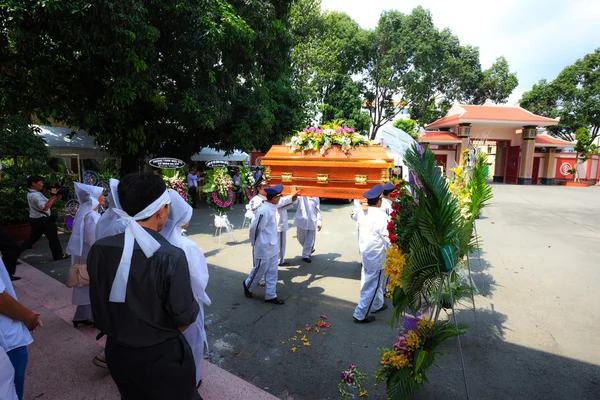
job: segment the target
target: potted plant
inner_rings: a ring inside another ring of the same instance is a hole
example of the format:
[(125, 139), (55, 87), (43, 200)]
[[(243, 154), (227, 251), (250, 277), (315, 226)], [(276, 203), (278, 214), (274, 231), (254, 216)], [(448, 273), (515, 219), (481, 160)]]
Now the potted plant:
[(31, 175), (42, 175), (49, 171), (47, 160), (49, 156), (49, 151), (43, 139), (35, 134), (35, 128), (29, 126), (23, 118), (16, 116), (9, 116), (0, 121), (0, 224), (8, 230), (16, 241), (23, 241), (29, 234), (29, 226), (28, 222), (29, 210), (27, 199), (27, 189), (26, 185), (27, 177)]

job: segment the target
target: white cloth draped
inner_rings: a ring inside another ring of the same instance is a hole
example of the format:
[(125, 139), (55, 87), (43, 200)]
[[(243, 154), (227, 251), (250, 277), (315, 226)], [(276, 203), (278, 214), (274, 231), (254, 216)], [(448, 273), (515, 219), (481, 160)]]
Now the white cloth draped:
[(126, 222), (118, 217), (115, 211), (117, 209), (122, 211), (118, 196), (118, 190), (119, 180), (111, 178), (109, 182), (110, 188), (111, 189), (109, 201), (109, 207), (100, 218), (96, 226), (96, 236), (97, 240), (110, 236), (116, 235), (124, 232), (127, 226)]
[(77, 182), (74, 184), (77, 198), (79, 205), (73, 225), (72, 233), (66, 248), (67, 253), (73, 256), (82, 256), (84, 245), (85, 229), (85, 223), (87, 215), (92, 212), (95, 208), (99, 206), (98, 198), (103, 193), (103, 188), (101, 187), (83, 184)]
[(169, 191), (171, 202), (169, 218), (160, 234), (173, 245), (180, 248), (185, 252), (189, 268), (191, 285), (195, 297), (200, 307), (200, 312), (195, 322), (183, 332), (184, 337), (188, 340), (193, 353), (196, 366), (196, 383), (201, 379), (201, 371), (204, 349), (207, 344), (206, 335), (204, 327), (204, 305), (210, 305), (211, 301), (205, 292), (209, 279), (209, 275), (205, 256), (195, 242), (184, 236), (182, 226), (186, 225), (192, 218), (193, 210), (185, 200), (175, 191)]
[(116, 303), (125, 303), (127, 285), (135, 241), (140, 246), (146, 257), (150, 258), (160, 247), (160, 243), (153, 238), (137, 221), (143, 220), (149, 218), (159, 211), (161, 207), (171, 202), (169, 192), (167, 189), (163, 194), (144, 209), (134, 216), (130, 216), (125, 211), (114, 208), (114, 212), (127, 224), (125, 231), (124, 243), (122, 256), (113, 283), (110, 294), (109, 301)]

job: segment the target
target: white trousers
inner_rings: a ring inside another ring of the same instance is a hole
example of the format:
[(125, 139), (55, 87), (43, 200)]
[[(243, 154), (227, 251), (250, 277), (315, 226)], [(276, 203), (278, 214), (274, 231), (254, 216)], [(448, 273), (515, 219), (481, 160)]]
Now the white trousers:
[(276, 290), (276, 286), (278, 278), (278, 266), (279, 254), (278, 254), (268, 259), (264, 259), (254, 258), (254, 265), (248, 277), (245, 282), (247, 288), (251, 293), (258, 286), (260, 278), (264, 276), (266, 281), (265, 296), (265, 300), (273, 299), (277, 297)]
[(302, 253), (302, 258), (309, 258), (311, 255), (314, 248), (315, 241), (316, 237), (316, 230), (308, 230), (297, 228), (297, 238), (299, 242), (303, 248)]
[(361, 274), (361, 284), (360, 299), (358, 305), (355, 310), (353, 315), (356, 319), (361, 320), (367, 316), (369, 312), (380, 309), (384, 303), (384, 288), (385, 278), (383, 269), (369, 272), (363, 266)]
[(279, 244), (280, 248), (279, 255), (279, 264), (283, 263), (285, 262), (286, 242), (287, 231), (281, 231), (283, 232), (279, 232)]
[(196, 299), (200, 307), (200, 311), (195, 322), (190, 325), (183, 333), (183, 335), (186, 339), (191, 347), (196, 367), (196, 386), (202, 378), (202, 366), (205, 344), (207, 347), (206, 334), (204, 327), (204, 305), (200, 299)]

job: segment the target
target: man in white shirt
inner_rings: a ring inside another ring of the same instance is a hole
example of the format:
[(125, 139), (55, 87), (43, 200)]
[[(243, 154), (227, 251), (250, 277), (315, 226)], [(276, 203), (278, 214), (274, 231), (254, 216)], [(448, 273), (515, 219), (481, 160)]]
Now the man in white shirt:
[(0, 346), (7, 354), (12, 364), (15, 371), (14, 380), (15, 387), (19, 400), (23, 399), (25, 373), (28, 357), (27, 346), (33, 342), (30, 332), (34, 332), (36, 328), (43, 326), (39, 313), (32, 311), (21, 305), (18, 301), (7, 270), (0, 259)]
[(359, 225), (359, 246), (362, 263), (360, 300), (354, 312), (353, 318), (355, 323), (369, 323), (375, 320), (375, 316), (368, 316), (369, 312), (376, 313), (388, 308), (384, 301), (384, 290), (385, 278), (383, 272), (383, 265), (386, 259), (386, 252), (390, 245), (387, 227), (389, 218), (381, 209), (382, 185), (377, 185), (363, 195), (367, 200), (368, 206), (367, 211), (358, 206), (352, 213), (352, 218)]
[(27, 250), (44, 235), (48, 240), (52, 255), (54, 260), (61, 260), (70, 257), (64, 253), (58, 237), (57, 228), (54, 220), (51, 215), (51, 208), (54, 204), (61, 196), (57, 195), (57, 189), (53, 188), (50, 193), (50, 199), (46, 198), (41, 192), (44, 186), (44, 181), (42, 177), (38, 176), (30, 176), (27, 180), (29, 191), (27, 198), (30, 209), (29, 221), (31, 228), (31, 235), (24, 241), (19, 250), (19, 254)]
[(290, 195), (282, 197), (277, 206), (277, 231), (279, 235), (279, 245), (280, 249), (279, 254), (279, 266), (289, 266), (289, 263), (285, 262), (286, 240), (287, 232), (289, 228), (287, 209), (298, 199), (299, 190), (294, 186), (292, 186)]
[(249, 298), (253, 297), (252, 292), (259, 283), (259, 279), (264, 275), (266, 280), (265, 301), (279, 305), (284, 305), (284, 300), (278, 298), (276, 292), (276, 286), (278, 278), (279, 243), (277, 229), (277, 204), (279, 203), (283, 186), (280, 184), (272, 187), (265, 188), (266, 196), (266, 201), (260, 206), (250, 227), (250, 240), (253, 252), (253, 267), (247, 279), (243, 281), (243, 285), (245, 296)]
[(302, 253), (302, 260), (310, 264), (312, 262), (311, 255), (314, 251), (314, 247), (316, 236), (316, 232), (321, 230), (322, 226), (322, 215), (320, 209), (320, 201), (318, 197), (312, 197), (300, 196), (298, 199), (298, 206), (293, 224), (297, 227), (297, 239), (303, 248)]
[(195, 167), (191, 167), (187, 176), (188, 193), (190, 196), (192, 200), (192, 208), (196, 208), (197, 199), (198, 183), (198, 179), (195, 172)]
[(267, 181), (263, 179), (259, 179), (255, 184), (257, 191), (258, 192), (256, 196), (252, 197), (249, 202), (250, 208), (252, 212), (256, 212), (266, 199), (266, 193), (264, 189), (268, 185)]

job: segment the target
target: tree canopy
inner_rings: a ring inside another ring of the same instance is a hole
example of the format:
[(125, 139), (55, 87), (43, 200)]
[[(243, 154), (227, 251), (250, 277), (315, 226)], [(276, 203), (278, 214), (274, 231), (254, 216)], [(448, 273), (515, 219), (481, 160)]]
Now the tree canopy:
[(563, 69), (558, 75), (554, 81), (550, 82), (544, 79), (535, 84), (530, 91), (524, 93), (520, 101), (520, 105), (533, 113), (552, 118), (560, 118), (560, 124), (553, 126), (549, 126), (548, 130), (552, 135), (565, 140), (576, 140), (576, 131), (582, 127), (589, 131), (589, 143), (593, 142), (600, 134), (600, 48)]
[(224, 150), (266, 148), (297, 127), (300, 104), (292, 86), (289, 52), (291, 44), (288, 16), (291, 1), (235, 1), (213, 0), (184, 2), (173, 0), (160, 1), (112, 0), (88, 1), (66, 0), (2, 0), (0, 4), (1, 80), (0, 103), (2, 116), (14, 114), (35, 115), (42, 120), (51, 118), (88, 131), (113, 154), (121, 157), (126, 169), (132, 170), (146, 154), (167, 154), (186, 158), (204, 146), (213, 146)]

